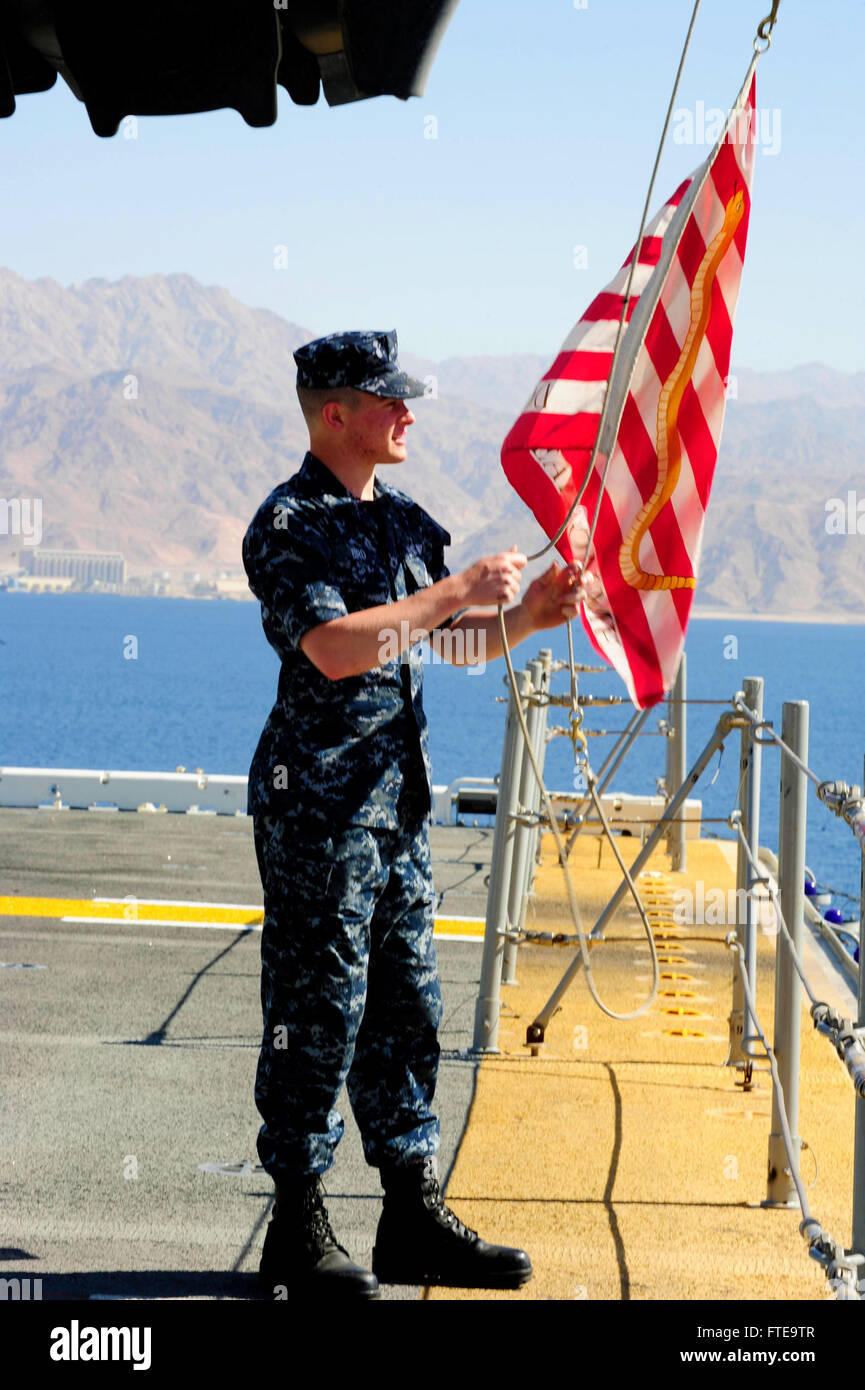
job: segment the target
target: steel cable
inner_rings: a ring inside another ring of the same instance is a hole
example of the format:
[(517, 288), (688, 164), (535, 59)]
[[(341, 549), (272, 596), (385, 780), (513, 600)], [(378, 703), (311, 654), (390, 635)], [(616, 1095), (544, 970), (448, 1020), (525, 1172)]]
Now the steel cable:
[(812, 1216), (797, 1160), (793, 1153), (793, 1142), (786, 1110), (786, 1104), (774, 1052), (770, 1046), (756, 1012), (744, 957), (744, 949), (733, 932), (726, 939), (727, 946), (735, 953), (747, 1006), (770, 1065), (774, 1088), (774, 1094), (783, 1143), (789, 1166), (789, 1172), (795, 1186), (802, 1215), (799, 1230), (809, 1244), (809, 1253), (823, 1265), (831, 1288), (843, 1300), (858, 1299), (856, 1276), (856, 1257), (848, 1259), (843, 1250), (833, 1238), (824, 1232), (818, 1221)]
[(792, 958), (794, 966), (813, 1006), (824, 1001), (819, 1000), (812, 990), (804, 972), (804, 968), (782, 913), (777, 890), (773, 886), (771, 880), (762, 874), (760, 866), (755, 859), (743, 830), (740, 819), (735, 819), (739, 812), (734, 812), (729, 819), (730, 827), (736, 830), (739, 841), (759, 882), (764, 883), (770, 895), (777, 918)]

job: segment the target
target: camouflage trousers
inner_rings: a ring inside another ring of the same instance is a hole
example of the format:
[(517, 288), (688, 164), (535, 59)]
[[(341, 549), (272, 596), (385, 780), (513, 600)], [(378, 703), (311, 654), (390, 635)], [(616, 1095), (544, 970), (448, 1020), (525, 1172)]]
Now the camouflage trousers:
[(272, 1177), (326, 1172), (345, 1126), (335, 1105), (342, 1086), (346, 1085), (367, 1162), (374, 1166), (426, 1157), (438, 1151), (439, 1124), (432, 1110), (440, 1049), (437, 1039), (441, 1000), (433, 936), (434, 902), (427, 823), (402, 832), (348, 826), (316, 840), (302, 824), (261, 815), (254, 820), (256, 849), (265, 897), (262, 957), (263, 1038), (254, 1095), (264, 1122), (257, 1141), (262, 1164)]

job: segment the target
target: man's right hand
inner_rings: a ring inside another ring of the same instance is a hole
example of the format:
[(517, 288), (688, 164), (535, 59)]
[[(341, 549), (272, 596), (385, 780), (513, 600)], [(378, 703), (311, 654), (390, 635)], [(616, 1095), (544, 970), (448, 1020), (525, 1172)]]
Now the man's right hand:
[(513, 601), (519, 591), (522, 571), (527, 562), (526, 556), (514, 549), (496, 555), (482, 558), (460, 575), (464, 588), (463, 602), (469, 605), (504, 605)]

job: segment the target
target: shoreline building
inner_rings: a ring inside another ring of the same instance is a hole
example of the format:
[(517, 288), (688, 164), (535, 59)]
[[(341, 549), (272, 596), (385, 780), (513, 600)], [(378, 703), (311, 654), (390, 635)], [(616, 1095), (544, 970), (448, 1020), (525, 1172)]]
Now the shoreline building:
[(23, 549), (20, 556), (21, 566), (25, 573), (35, 578), (69, 579), (83, 588), (96, 584), (105, 585), (123, 585), (126, 578), (126, 561), (120, 552), (99, 552), (71, 551), (36, 547), (32, 549)]

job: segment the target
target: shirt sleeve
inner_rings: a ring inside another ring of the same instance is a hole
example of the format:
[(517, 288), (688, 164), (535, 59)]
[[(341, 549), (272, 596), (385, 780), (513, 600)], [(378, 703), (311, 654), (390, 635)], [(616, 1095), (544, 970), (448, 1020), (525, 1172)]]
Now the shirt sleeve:
[(305, 634), (318, 625), (347, 615), (348, 610), (342, 595), (332, 582), (332, 548), (327, 539), (309, 517), (278, 501), (261, 508), (247, 534), (243, 546), (243, 558), (251, 589), (281, 627), (288, 647), (297, 648)]
[[(444, 549), (451, 544), (451, 535), (418, 505), (417, 509), (420, 519), (420, 529), (423, 537), (424, 559), (433, 584), (449, 576), (450, 571), (445, 562)], [(436, 626), (440, 628), (449, 628), (458, 614), (453, 614)]]

